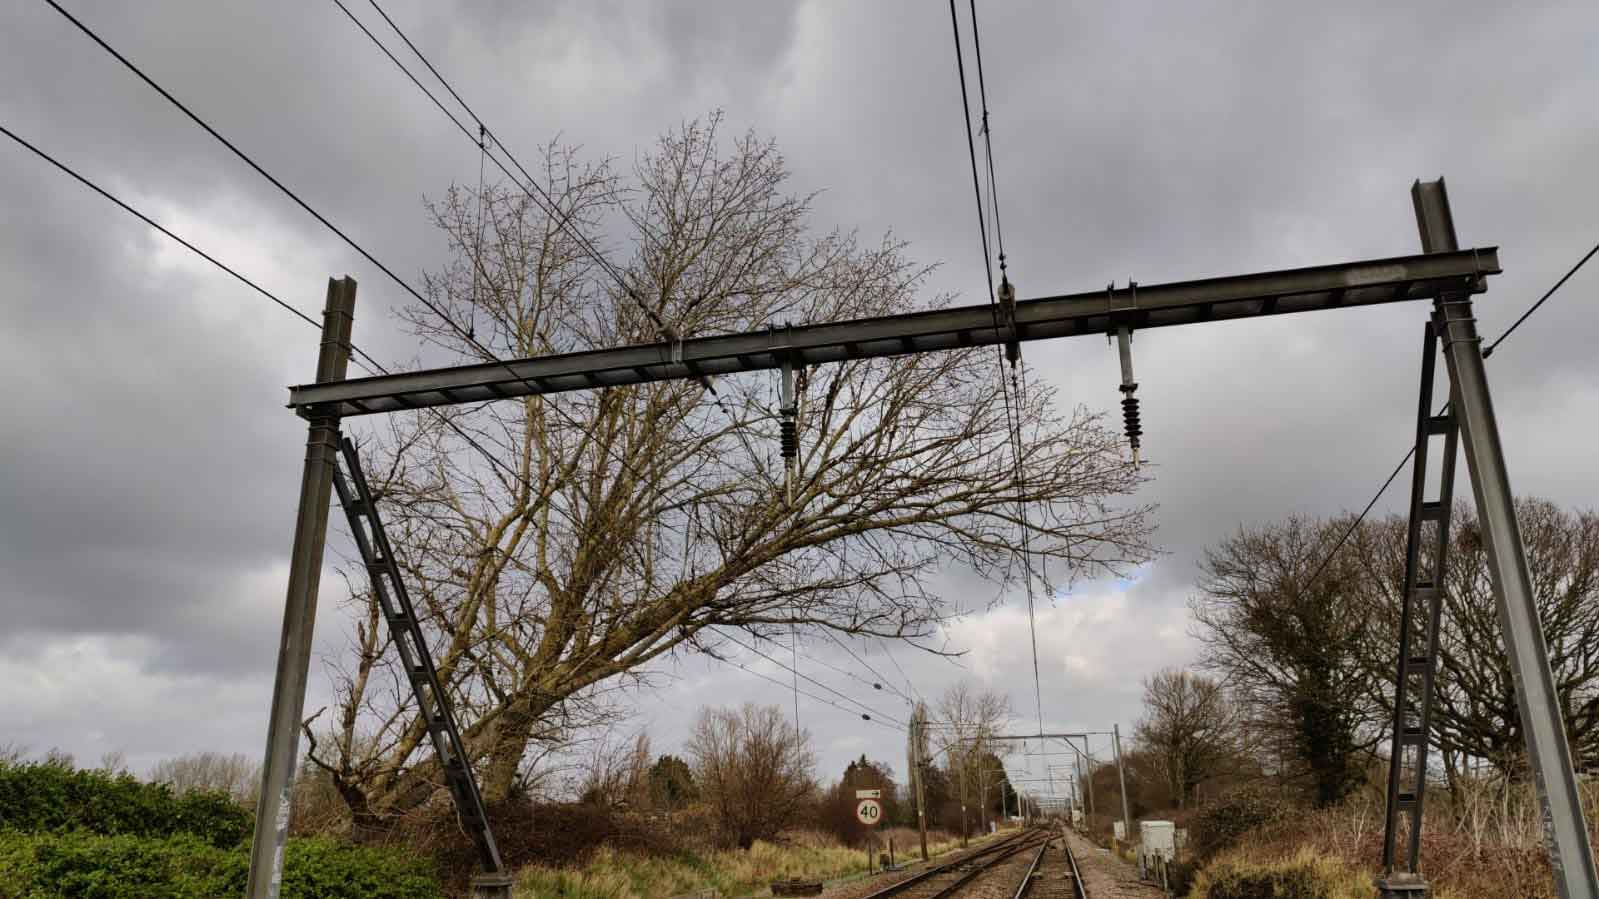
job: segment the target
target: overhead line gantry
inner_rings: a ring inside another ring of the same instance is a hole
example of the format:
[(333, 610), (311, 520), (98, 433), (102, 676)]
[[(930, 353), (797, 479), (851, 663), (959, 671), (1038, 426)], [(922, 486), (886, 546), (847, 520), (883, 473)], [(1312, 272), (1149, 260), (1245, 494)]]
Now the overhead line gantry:
[[(1430, 389), (1433, 360), (1440, 350), (1446, 361), (1453, 409), (1447, 417), (1429, 416), (1424, 400), (1417, 439), (1458, 432), (1476, 498), (1530, 762), (1543, 806), (1547, 848), (1561, 899), (1599, 896), (1599, 889), (1561, 716), (1514, 509), (1472, 309), (1472, 296), (1487, 291), (1487, 277), (1501, 272), (1495, 247), (1458, 249), (1442, 180), (1413, 186), (1412, 197), (1425, 253), (1312, 267), (1089, 292), (1000, 304), (980, 304), (850, 321), (795, 325), (540, 357), (345, 380), (355, 283), (331, 289), (318, 382), (290, 388), (290, 407), (309, 420), (310, 428), (266, 762), (268, 772), (292, 771), (298, 715), (303, 700), (339, 418), (649, 383), (1075, 336), (1121, 335), (1133, 330), (1432, 299), (1435, 305), (1426, 327), (1423, 388)], [(1413, 896), (1426, 885), (1415, 868), (1443, 571), (1418, 569), (1415, 546), (1422, 522), (1447, 531), (1446, 503), (1414, 499), (1399, 691), (1396, 699), (1382, 890), (1385, 896)], [(283, 796), (264, 790), (258, 822), (276, 821)], [(1401, 833), (1408, 837), (1408, 852), (1398, 851)]]
[(303, 385), (291, 388), (289, 405), (305, 417), (326, 414), (346, 417), (590, 389), (779, 369), (785, 364), (813, 365), (1080, 335), (1102, 336), (1123, 327), (1141, 329), (1430, 299), (1449, 289), (1484, 292), (1484, 276), (1500, 273), (1496, 248), (1488, 247), (1136, 287), (1136, 291), (1111, 289), (1017, 301), (1013, 313), (996, 318), (991, 303), (835, 322), (775, 327), (745, 332)]

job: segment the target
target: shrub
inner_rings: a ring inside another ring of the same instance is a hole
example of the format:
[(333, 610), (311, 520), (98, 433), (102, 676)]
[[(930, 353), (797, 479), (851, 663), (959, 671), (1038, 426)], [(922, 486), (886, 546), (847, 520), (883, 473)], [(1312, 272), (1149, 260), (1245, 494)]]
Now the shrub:
[(1282, 819), (1288, 808), (1283, 801), (1263, 791), (1248, 789), (1236, 792), (1217, 803), (1207, 807), (1194, 816), (1189, 825), (1189, 850), (1197, 860), (1203, 860), (1236, 844), (1239, 838), (1250, 831)]
[[(526, 800), (508, 800), (489, 804), (486, 811), (504, 863), (511, 869), (534, 863), (549, 866), (575, 866), (583, 864), (602, 845), (626, 851), (669, 856), (689, 848), (693, 834), (707, 834), (714, 828), (709, 819), (679, 812), (658, 823), (596, 804), (534, 804)], [(452, 804), (433, 803), (394, 821), (378, 842), (433, 859), (442, 881), (451, 886), (463, 885), (481, 869), (475, 846), (460, 827)]]
[(146, 784), (125, 773), (115, 774), (100, 770), (77, 770), (58, 764), (0, 764), (0, 827), (30, 833), (57, 833), (83, 829), (99, 834), (151, 837), (191, 834), (218, 848), (234, 847), (250, 833), (253, 825), (250, 814), (224, 793), (196, 791), (178, 798), (166, 784)]
[(168, 896), (179, 899), (242, 894), (245, 882), (236, 860), (243, 861), (243, 855), (211, 846), (195, 836), (181, 835), (164, 838), (150, 838), (128, 835), (104, 836), (82, 833), (25, 837), (31, 845), (32, 860), (31, 878), (16, 886), (22, 894), (31, 897), (71, 896), (86, 899), (137, 899), (152, 896)]
[[(355, 846), (323, 838), (290, 840), (286, 851), (283, 899), (364, 899), (440, 899), (442, 894), (430, 861), (397, 850), (374, 846)], [(234, 894), (242, 893), (245, 884), (242, 878)]]
[[(249, 861), (243, 845), (222, 850), (192, 835), (151, 838), (128, 835), (107, 836), (81, 832), (62, 834), (24, 834), (12, 831), (0, 833), (0, 896), (34, 899), (131, 899), (212, 899), (244, 893)], [(294, 839), (286, 847), (282, 896), (288, 899), (439, 899), (443, 895), (428, 866), (387, 849), (351, 846), (321, 839)]]
[(1178, 861), (1171, 861), (1167, 867), (1167, 883), (1173, 896), (1187, 896), (1198, 874), (1198, 866), (1192, 862)]

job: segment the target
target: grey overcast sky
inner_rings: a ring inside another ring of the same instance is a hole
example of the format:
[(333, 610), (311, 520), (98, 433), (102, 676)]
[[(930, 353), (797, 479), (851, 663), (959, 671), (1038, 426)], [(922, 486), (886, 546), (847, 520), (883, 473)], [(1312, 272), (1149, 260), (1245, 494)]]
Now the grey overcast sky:
[[(1023, 296), (1405, 254), (1418, 251), (1407, 189), (1413, 179), (1447, 175), (1462, 244), (1500, 246), (1504, 272), (1477, 306), (1484, 334), (1496, 335), (1599, 238), (1598, 7), (1590, 1), (1521, 3), (1425, 2), (979, 3), (1006, 246)], [(141, 773), (161, 757), (206, 749), (258, 755), (263, 739), (304, 429), (283, 407), (286, 385), (310, 379), (317, 344), (312, 330), (8, 142), (0, 145), (0, 642), (0, 742), (67, 749), (86, 762), (117, 750)], [(720, 107), (730, 126), (776, 137), (795, 172), (795, 191), (821, 190), (816, 224), (899, 234), (919, 259), (942, 264), (929, 287), (981, 301), (983, 280), (948, 10), (942, 3), (392, 2), (386, 7), (509, 145), (525, 156), (553, 135), (625, 161), (663, 130)], [(1140, 676), (1194, 657), (1184, 603), (1201, 549), (1246, 522), (1359, 508), (1408, 446), (1424, 306), (1412, 305), (1147, 332), (1134, 342), (1138, 372), (1163, 556), (1131, 582), (1092, 584), (1042, 602), (1038, 638), (1047, 727), (1098, 728), (1136, 721)], [(422, 199), (476, 178), (477, 153), (330, 3), (65, 2), (68, 7), (379, 256), (410, 277), (443, 260), (444, 244), (423, 219)], [(38, 0), (0, 8), (0, 120), (306, 311), (318, 310), (327, 275), (350, 273), (361, 282), (355, 339), (379, 359), (408, 360), (419, 352), (392, 316), (401, 293)], [(1599, 506), (1595, 266), (1576, 278), (1489, 361), (1514, 487), (1573, 506)], [(899, 662), (929, 695), (962, 676), (1007, 692), (1028, 726), (1033, 705), (1024, 603), (1012, 595), (951, 626), (962, 665), (858, 646), (885, 675)], [(677, 749), (697, 706), (752, 700), (790, 704), (790, 693), (740, 670), (684, 660), (634, 700), (660, 751)], [(1114, 350), (1090, 339), (1028, 345), (1027, 361), (1071, 403), (1116, 408)], [(802, 698), (826, 778), (860, 752), (903, 767), (899, 734)], [(825, 641), (801, 648), (804, 671), (898, 718), (905, 703), (822, 666), (861, 668)], [(326, 578), (319, 642), (329, 652), (342, 644), (338, 578)], [(950, 600), (984, 609), (994, 589), (948, 574)], [(309, 709), (329, 695), (319, 664)], [(351, 552), (335, 535), (329, 562)]]

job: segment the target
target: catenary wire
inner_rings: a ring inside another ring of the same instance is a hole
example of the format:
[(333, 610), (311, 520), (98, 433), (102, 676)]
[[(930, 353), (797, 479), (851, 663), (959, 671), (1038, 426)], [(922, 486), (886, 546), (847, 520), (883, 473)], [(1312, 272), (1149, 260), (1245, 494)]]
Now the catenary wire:
[[(456, 101), (478, 127), (478, 136), (474, 138), (471, 131), (344, 3), (340, 0), (332, 1), (345, 15), (466, 138), (474, 142), (488, 159), (562, 230), (574, 239), (585, 254), (614, 280), (619, 288), (650, 320), (664, 340), (675, 343), (681, 336), (651, 308), (614, 263), (610, 262), (585, 234), (571, 225), (572, 211), (560, 214), (555, 207), (559, 205), (528, 171), (509, 148), (484, 122), (390, 16), (375, 2), (370, 3), (390, 27)], [(733, 426), (735, 436), (759, 473), (774, 490), (779, 488), (776, 481), (766, 470), (744, 434), (737, 417), (726, 405), (710, 378), (702, 375), (696, 379)], [(521, 178), (511, 172), (488, 145), (494, 146), (521, 174)]]
[[(908, 702), (912, 702), (911, 698), (895, 686), (892, 680), (886, 677), (857, 654), (845, 642), (829, 629), (824, 629), (824, 633), (869, 672), (879, 680), (875, 682), (867, 681), (852, 672), (844, 671), (840, 672), (861, 682), (879, 689), (886, 688)], [(813, 659), (821, 664), (827, 664), (820, 659)]]
[[(235, 269), (159, 223), (0, 123), (0, 132), (59, 170), (237, 280), (320, 332), (324, 326), (298, 308), (278, 297)], [(800, 674), (791, 668), (795, 675), (794, 692), (853, 715), (857, 713), (825, 698), (799, 689), (797, 683)], [(353, 361), (364, 369), (363, 360), (381, 373), (387, 374), (388, 370), (367, 352), (352, 344), (351, 351), (362, 358)], [(870, 711), (881, 726), (893, 728), (885, 722), (896, 720), (807, 677), (811, 681)], [(461, 437), (484, 453), (491, 462), (503, 465), (465, 433), (456, 429)], [(750, 669), (740, 663), (738, 667), (785, 687), (789, 686)], [(745, 647), (780, 666), (774, 659), (749, 647)], [(441, 419), (453, 429), (456, 425), (441, 415)]]
[(1547, 291), (1520, 316), (1497, 338), (1485, 348), (1482, 354), (1485, 359), (1490, 356), (1497, 346), (1502, 342), (1536, 311), (1599, 251), (1599, 243), (1597, 243)]
[(0, 123), (0, 132), (51, 165), (141, 221), (171, 239), (313, 327), (321, 329), (322, 325), (304, 312), (279, 298), (220, 260), (168, 229), (10, 129)]
[[(238, 157), (377, 268), (398, 286), (430, 310), (493, 363), (499, 364), (536, 394), (538, 390), (503, 360), (479, 342), (445, 311), (429, 300), (391, 269), (249, 156), (102, 38), (84, 23), (53, 0), (44, 1), (175, 107)], [(614, 450), (602, 444), (595, 444), (603, 447), (620, 466), (642, 482), (649, 480)], [(563, 417), (574, 427), (585, 427), (556, 403), (548, 403), (547, 407)], [(527, 480), (518, 474), (515, 479), (532, 489)]]
[[(479, 128), (479, 147), (491, 142), (521, 174), (521, 178), (510, 172), (494, 154), (488, 154), (498, 169), (563, 230), (576, 241), (585, 254), (614, 280), (619, 288), (650, 320), (662, 338), (668, 341), (676, 341), (681, 337), (654, 309), (650, 308), (636, 288), (629, 284), (624, 272), (605, 257), (588, 236), (571, 226), (571, 214), (557, 215), (558, 203), (537, 181), (509, 148), (488, 126), (376, 0), (369, 0), (370, 4)], [(395, 55), (341, 0), (332, 0), (350, 20), (470, 141), (471, 132)], [(709, 377), (701, 375), (698, 379), (729, 418), (734, 418), (723, 404)]]
[(796, 728), (800, 722), (798, 677), (797, 640), (794, 625), (790, 624), (791, 646), (791, 659), (793, 667), (793, 677), (792, 681), (794, 713)]
[(412, 296), (440, 317), (487, 357), (504, 366), (515, 377), (532, 387), (505, 363), (470, 336), (445, 312), (430, 301), (396, 273), (254, 160), (107, 42), (94, 31), (54, 0), (44, 1), (175, 107), (308, 213)]
[[(634, 288), (628, 284), (624, 273), (604, 256), (586, 235), (570, 226), (570, 215), (557, 217), (555, 208), (559, 205), (516, 158), (509, 148), (486, 124), (378, 3), (371, 2), (372, 6), (395, 33), (455, 100), (489, 140), (517, 169), (526, 181), (520, 180), (494, 158), (497, 167), (550, 216), (557, 221), (557, 227), (567, 231), (593, 261), (608, 273), (661, 331), (670, 332), (669, 328), (654, 310), (648, 308)], [(471, 140), (472, 134), (444, 105), (340, 0), (332, 0), (345, 14), (407, 77), (421, 91)]]
[[(756, 670), (743, 663), (712, 656), (719, 662), (725, 665), (738, 668), (746, 672), (788, 690), (789, 685), (776, 678)], [(817, 695), (805, 690), (799, 690), (800, 695), (829, 706), (857, 718), (859, 713), (826, 698)], [(898, 728), (874, 718), (868, 721), (884, 728), (898, 732)], [(796, 721), (796, 730), (798, 726)]]
[[(375, 266), (405, 291), (436, 314), (454, 330), (487, 357), (503, 366), (513, 376), (526, 383), (511, 367), (479, 342), (447, 313), (431, 302), (391, 269), (349, 236), (214, 128), (81, 21), (54, 0), (44, 1), (192, 121), (199, 126)], [(479, 450), (492, 462), (503, 469), (503, 465), (440, 413), (435, 411), (454, 430)], [(642, 480), (648, 481), (629, 463), (612, 450), (610, 454), (623, 468)], [(556, 403), (549, 406), (575, 426), (582, 427)], [(524, 477), (513, 471), (511, 476), (531, 488)], [(707, 389), (715, 393), (708, 382), (702, 382)], [(489, 154), (498, 166), (498, 159)], [(723, 411), (731, 416), (724, 406)]]
[[(1305, 581), (1303, 589), (1307, 589), (1317, 580), (1385, 493), (1405, 466), (1414, 456), (1416, 446), (1412, 445), (1398, 464), (1372, 497), (1365, 507), (1346, 529), (1309, 578)], [(1550, 298), (1599, 251), (1599, 244), (1596, 244), (1550, 288), (1489, 345), (1482, 353), (1484, 359)], [(1446, 403), (1436, 415), (1443, 415), (1448, 409), (1450, 404)]]
[[(1030, 538), (1031, 525), (1028, 518), (1020, 443), (1020, 409), (1012, 410), (1010, 391), (1005, 379), (1003, 347), (996, 346), (1000, 368), (1000, 382), (1006, 414), (1007, 438), (1011, 444), (1014, 466), (1014, 481), (1017, 491), (1017, 503), (1022, 532), (1022, 563), (1028, 610), (1035, 689), (1035, 701), (1040, 732), (1043, 728), (1041, 689), (1037, 649), (1035, 599), (1032, 581)], [(970, 104), (955, 0), (949, 1), (963, 111), (963, 126), (968, 150), (983, 252), (985, 272), (996, 333), (1000, 330), (999, 312), (992, 270), (990, 247), (974, 139), (972, 134)], [(988, 117), (985, 92), (981, 98), (985, 146), (989, 146)], [(974, 1), (972, 5), (974, 42), (977, 30)], [(989, 155), (989, 170), (992, 177), (991, 149)]]
[(1004, 247), (1002, 226), (1000, 221), (997, 183), (993, 161), (989, 110), (986, 99), (986, 86), (975, 0), (969, 0), (973, 31), (974, 53), (978, 76), (981, 113), (981, 133), (984, 138), (989, 193), (1000, 269), (1003, 277), (1007, 258)]
[[(1018, 367), (1013, 364), (1009, 373), (1016, 404), (1015, 415), (1011, 415), (1007, 394), (1007, 422), (1012, 430), (1011, 437), (1019, 497), (1018, 503), (1022, 525), (1022, 556), (1028, 606), (1030, 638), (1039, 728), (1043, 729), (1041, 690), (1037, 645), (1031, 526), (1028, 517), (1025, 475), (1021, 461), (1022, 413), (1025, 406), (1025, 369), (1018, 376)], [(975, 59), (978, 71), (982, 129), (993, 225), (1002, 283), (1006, 282), (1007, 257), (1004, 246), (993, 154), (990, 115), (986, 99), (986, 88), (975, 0), (969, 0), (972, 22)]]
[[(867, 711), (875, 718), (879, 718), (903, 726), (905, 722), (880, 712), (871, 706), (821, 681), (800, 672), (794, 667), (779, 662), (777, 658), (762, 652), (754, 646), (748, 646), (734, 639), (736, 643), (760, 655), (769, 661), (793, 673), (796, 678), (802, 679)], [(764, 636), (759, 638), (780, 647), (776, 640)]]
[(808, 656), (809, 660), (835, 673), (857, 682), (866, 687), (876, 690), (882, 689), (882, 685), (862, 677), (857, 673), (843, 667), (830, 663), (826, 659), (815, 656)]
[(915, 701), (925, 702), (924, 698), (916, 687), (913, 681), (900, 664), (884, 640), (880, 637), (875, 637), (878, 643), (898, 672), (905, 680), (907, 687), (915, 696)]
[(769, 655), (752, 645), (743, 642), (724, 631), (721, 635), (736, 645), (759, 656), (786, 671), (797, 673), (798, 677), (819, 688), (863, 709), (872, 715), (874, 719), (878, 718), (904, 727), (904, 722), (898, 719), (880, 712), (874, 708), (832, 687), (807, 675), (798, 672), (790, 666)]
[[(278, 297), (238, 271), (162, 225), (88, 178), (0, 123), (0, 132), (78, 182), (237, 280), (309, 325), (321, 331), (324, 325), (304, 312)], [(516, 478), (517, 474), (502, 462), (446, 416), (436, 410), (429, 409), (446, 425), (506, 475)], [(369, 353), (352, 343), (350, 352), (359, 358), (351, 359), (354, 364), (370, 374), (390, 374), (389, 370)]]

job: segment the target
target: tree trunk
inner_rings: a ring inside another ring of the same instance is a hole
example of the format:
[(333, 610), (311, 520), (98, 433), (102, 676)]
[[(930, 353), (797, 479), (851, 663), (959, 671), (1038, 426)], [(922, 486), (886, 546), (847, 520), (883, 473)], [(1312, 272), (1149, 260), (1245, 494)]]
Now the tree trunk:
[(503, 801), (511, 797), (519, 769), (539, 719), (549, 707), (535, 708), (530, 700), (524, 699), (501, 715), (490, 737), (492, 744), (479, 768), (480, 785), (485, 801), (492, 802)]

